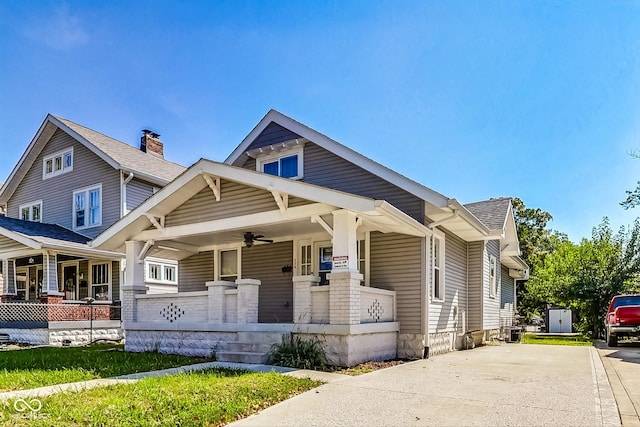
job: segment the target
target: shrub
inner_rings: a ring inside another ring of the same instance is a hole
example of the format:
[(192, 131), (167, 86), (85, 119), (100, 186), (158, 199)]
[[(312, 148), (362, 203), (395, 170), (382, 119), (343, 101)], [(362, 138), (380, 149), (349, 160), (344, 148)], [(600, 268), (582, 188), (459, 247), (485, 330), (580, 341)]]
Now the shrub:
[(272, 345), (267, 357), (268, 363), (275, 365), (303, 369), (325, 370), (329, 365), (321, 341), (316, 338), (308, 339), (304, 339), (290, 334), (288, 339), (279, 344)]

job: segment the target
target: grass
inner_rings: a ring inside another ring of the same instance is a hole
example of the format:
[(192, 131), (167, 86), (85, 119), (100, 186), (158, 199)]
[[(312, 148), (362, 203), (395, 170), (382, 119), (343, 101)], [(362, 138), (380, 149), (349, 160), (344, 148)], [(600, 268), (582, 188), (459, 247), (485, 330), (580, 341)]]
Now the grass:
[(130, 384), (96, 388), (77, 393), (61, 393), (41, 399), (42, 409), (31, 419), (17, 412), (11, 402), (0, 403), (0, 422), (4, 426), (126, 426), (220, 426), (249, 415), (295, 395), (319, 386), (322, 382), (291, 377), (273, 373), (259, 373), (218, 368), (206, 371), (145, 379)]
[(207, 361), (207, 359), (155, 353), (125, 353), (121, 345), (102, 344), (89, 347), (76, 347), (60, 348), (46, 347), (0, 352), (0, 392), (26, 389), (50, 385), (104, 378), (133, 373), (164, 369), (179, 366)]
[(560, 336), (546, 335), (528, 334), (524, 334), (521, 339), (521, 342), (525, 344), (534, 344), (557, 345), (582, 346), (593, 346), (593, 341), (586, 337), (578, 335), (579, 336)]

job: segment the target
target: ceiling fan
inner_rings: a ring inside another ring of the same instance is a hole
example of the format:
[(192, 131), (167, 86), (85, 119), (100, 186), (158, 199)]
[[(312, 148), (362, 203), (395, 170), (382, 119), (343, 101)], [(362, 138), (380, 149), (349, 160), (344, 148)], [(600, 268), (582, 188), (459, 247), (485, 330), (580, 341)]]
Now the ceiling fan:
[(244, 240), (244, 243), (247, 248), (251, 248), (254, 244), (254, 242), (258, 242), (273, 243), (273, 240), (269, 239), (265, 239), (263, 235), (257, 235), (251, 232), (245, 232), (243, 236)]

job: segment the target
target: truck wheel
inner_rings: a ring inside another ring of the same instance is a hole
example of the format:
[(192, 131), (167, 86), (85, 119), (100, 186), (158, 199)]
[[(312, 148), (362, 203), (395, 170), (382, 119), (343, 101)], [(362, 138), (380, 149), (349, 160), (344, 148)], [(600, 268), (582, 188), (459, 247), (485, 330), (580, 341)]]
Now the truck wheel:
[(609, 347), (617, 347), (618, 345), (618, 338), (616, 334), (611, 334), (607, 329), (607, 343)]

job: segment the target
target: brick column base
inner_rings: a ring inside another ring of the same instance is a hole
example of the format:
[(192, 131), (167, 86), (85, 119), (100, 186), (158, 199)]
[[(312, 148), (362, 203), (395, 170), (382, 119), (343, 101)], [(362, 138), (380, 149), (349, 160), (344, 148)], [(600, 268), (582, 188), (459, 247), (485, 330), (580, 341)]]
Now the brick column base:
[(293, 277), (293, 317), (294, 323), (306, 324), (311, 323), (312, 317), (312, 305), (311, 286), (316, 286), (320, 283), (320, 278), (312, 275), (307, 275), (303, 276), (297, 276)]
[(329, 316), (330, 324), (336, 324), (349, 325), (360, 324), (360, 285), (363, 275), (357, 272), (349, 271), (337, 271), (333, 270), (328, 276), (330, 281), (329, 294)]

